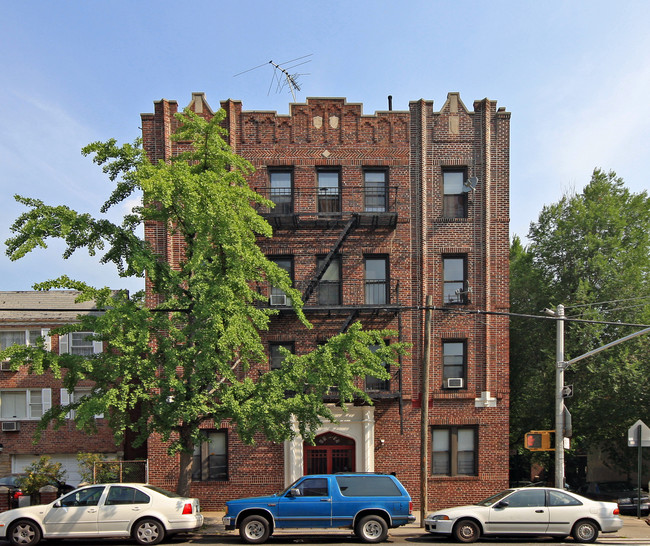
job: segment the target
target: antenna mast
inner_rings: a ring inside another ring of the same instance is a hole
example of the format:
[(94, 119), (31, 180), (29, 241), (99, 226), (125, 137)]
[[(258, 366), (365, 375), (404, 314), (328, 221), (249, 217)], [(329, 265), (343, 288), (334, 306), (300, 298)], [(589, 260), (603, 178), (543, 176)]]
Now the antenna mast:
[[(271, 86), (276, 77), (276, 71), (280, 71), (284, 77), (278, 77), (278, 90), (287, 85), (290, 91), (294, 102), (296, 102), (296, 98), (295, 91), (300, 91), (301, 88), (298, 82), (298, 77), (306, 74), (289, 73), (289, 70), (298, 66), (311, 62), (311, 59), (303, 60), (313, 55), (312, 53), (292, 60), (281, 63), (276, 63), (271, 60), (267, 63), (257, 66), (234, 75), (237, 76), (249, 72), (267, 64), (271, 64), (274, 68), (274, 74)], [(285, 68), (283, 65), (294, 63), (302, 60), (302, 62), (297, 63)], [(280, 79), (284, 79), (286, 83), (282, 83)], [(269, 88), (269, 93), (270, 91), (271, 85)]]

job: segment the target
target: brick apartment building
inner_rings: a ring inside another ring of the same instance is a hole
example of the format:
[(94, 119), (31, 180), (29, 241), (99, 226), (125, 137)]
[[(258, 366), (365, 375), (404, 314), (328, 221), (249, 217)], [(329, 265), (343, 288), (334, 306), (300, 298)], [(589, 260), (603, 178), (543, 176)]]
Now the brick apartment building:
[[(8, 362), (4, 361), (0, 363), (0, 476), (12, 473), (22, 473), (24, 469), (41, 455), (49, 455), (53, 462), (60, 462), (65, 470), (67, 483), (77, 486), (81, 481), (77, 459), (77, 452), (103, 453), (108, 459), (124, 455), (121, 446), (116, 446), (112, 434), (101, 415), (97, 415), (98, 434), (91, 436), (85, 434), (75, 428), (74, 415), (70, 414), (64, 425), (57, 430), (47, 429), (37, 444), (32, 441), (41, 416), (54, 404), (67, 404), (91, 389), (91, 383), (82, 383), (72, 394), (63, 388), (61, 380), (48, 373), (41, 375), (29, 375), (26, 365), (15, 371), (11, 370)], [(89, 354), (103, 351), (102, 343), (87, 340), (88, 333), (80, 332), (71, 333), (64, 336), (49, 335), (52, 328), (75, 322), (78, 315), (97, 312), (94, 302), (76, 303), (75, 299), (79, 293), (75, 291), (0, 291), (0, 347), (5, 348), (13, 344), (26, 345), (33, 344), (40, 336), (44, 337), (46, 349), (60, 353)]]
[[(196, 465), (191, 490), (207, 509), (221, 508), (229, 498), (279, 490), (304, 473), (341, 470), (395, 472), (419, 505), (423, 362), (430, 357), (428, 420), (428, 507), (475, 501), (508, 485), (508, 318), (494, 313), (509, 310), (509, 113), (488, 99), (475, 101), (470, 112), (456, 93), (450, 93), (440, 111), (434, 111), (432, 101), (412, 101), (407, 112), (388, 110), (364, 116), (361, 105), (338, 98), (309, 98), (305, 103), (291, 104), (288, 116), (266, 111), (244, 111), (240, 101), (222, 101), (231, 148), (256, 166), (249, 185), (277, 205), (271, 210), (260, 210), (274, 228), (274, 238), (259, 242), (267, 256), (286, 269), (303, 295), (306, 315), (315, 328), (307, 331), (296, 318), (281, 291), (265, 286), (270, 304), (280, 310), (264, 338), (270, 359), (261, 368), (267, 370), (279, 364), (281, 345), (300, 355), (359, 320), (367, 328), (398, 329), (401, 341), (412, 343), (411, 355), (402, 359), (400, 369), (390, 369), (390, 381), (366, 380), (365, 386), (375, 405), (354, 404), (338, 423), (323, 423), (313, 447), (297, 439), (278, 445), (259, 439), (254, 447), (243, 446), (226, 421), (207, 431), (207, 441), (195, 454)], [(177, 146), (168, 138), (176, 126), (177, 101), (163, 100), (154, 103), (154, 114), (142, 114), (143, 144), (152, 161), (175, 155)], [(176, 481), (178, 460), (168, 457), (160, 440), (153, 436), (147, 444), (153, 481), (172, 488)], [(145, 236), (172, 264), (178, 255), (178, 244), (160, 225), (146, 225)], [(194, 93), (189, 108), (207, 119), (214, 114), (202, 93)], [(430, 354), (425, 354), (425, 303), (429, 295), (433, 300)]]

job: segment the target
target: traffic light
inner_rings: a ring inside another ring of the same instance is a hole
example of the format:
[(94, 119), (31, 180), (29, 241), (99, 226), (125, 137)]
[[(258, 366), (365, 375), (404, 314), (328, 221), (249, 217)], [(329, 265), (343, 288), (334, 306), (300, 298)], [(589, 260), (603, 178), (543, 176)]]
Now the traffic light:
[(532, 451), (548, 451), (552, 450), (551, 434), (555, 431), (532, 431), (525, 434), (525, 448)]

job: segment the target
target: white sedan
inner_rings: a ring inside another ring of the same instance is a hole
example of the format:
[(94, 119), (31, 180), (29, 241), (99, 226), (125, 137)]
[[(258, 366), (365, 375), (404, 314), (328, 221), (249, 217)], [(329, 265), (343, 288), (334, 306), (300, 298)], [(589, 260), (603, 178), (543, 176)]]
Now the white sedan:
[(595, 541), (599, 532), (609, 533), (618, 531), (623, 526), (617, 503), (594, 501), (573, 493), (559, 489), (539, 487), (508, 489), (474, 505), (451, 508), (431, 513), (424, 520), (426, 532), (453, 536), (458, 542), (473, 542), (484, 536), (506, 536), (510, 535), (549, 536), (564, 538), (570, 535), (578, 542), (587, 543)]
[(166, 536), (198, 529), (204, 524), (197, 498), (185, 498), (151, 485), (116, 483), (90, 485), (75, 490), (47, 505), (38, 505), (14, 509), (0, 514), (0, 536), (14, 545), (33, 546), (43, 539), (90, 538), (133, 538), (138, 544), (149, 545), (158, 544)]

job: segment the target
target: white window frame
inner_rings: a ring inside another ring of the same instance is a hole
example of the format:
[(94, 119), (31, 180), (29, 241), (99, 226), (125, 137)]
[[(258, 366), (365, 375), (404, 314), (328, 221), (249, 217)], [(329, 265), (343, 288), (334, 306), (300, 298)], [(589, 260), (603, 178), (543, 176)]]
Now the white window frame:
[[(0, 421), (19, 421), (40, 420), (43, 414), (51, 408), (52, 402), (52, 389), (47, 388), (43, 389), (4, 389), (0, 390)], [(20, 416), (10, 417), (2, 415), (2, 395), (5, 393), (24, 393), (25, 399), (24, 416)], [(36, 416), (32, 416), (32, 408), (40, 405), (40, 415)], [(41, 398), (40, 402), (36, 402), (36, 393), (40, 393)], [(34, 401), (31, 400), (34, 395)]]
[[(69, 391), (65, 388), (60, 389), (60, 394), (61, 406), (72, 404), (79, 402), (82, 398), (91, 394), (92, 390), (90, 387), (82, 387), (72, 391)], [(75, 420), (75, 410), (71, 410), (66, 415), (66, 419)], [(94, 419), (100, 419), (104, 417), (104, 414), (96, 414)]]
[[(24, 343), (20, 343), (20, 345), (31, 346), (30, 337), (30, 332), (37, 331), (35, 332), (40, 332), (40, 337), (45, 337), (44, 342), (46, 350), (51, 350), (51, 339), (49, 335), (50, 328), (14, 328), (10, 329), (4, 329), (0, 330), (0, 332), (4, 333), (9, 332), (24, 332)], [(0, 350), (2, 349), (6, 349), (7, 347), (0, 346)]]
[[(70, 332), (70, 333), (59, 335), (59, 354), (76, 354), (72, 352), (74, 349), (73, 334), (84, 334), (87, 336), (92, 336), (95, 334), (92, 332)], [(94, 340), (92, 342), (93, 350), (93, 354), (97, 354), (103, 352), (103, 342)]]

